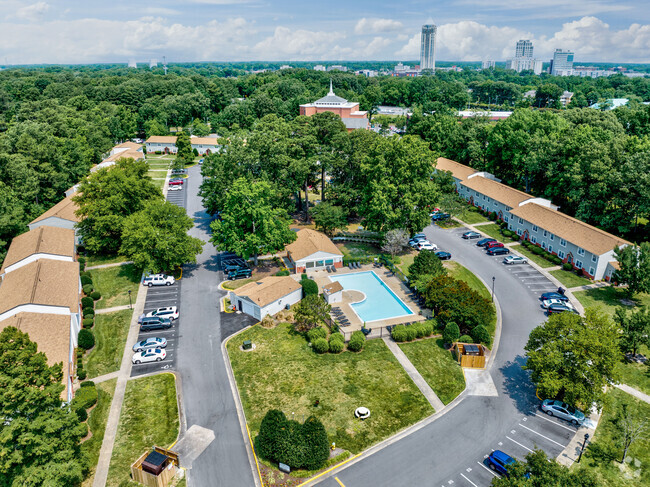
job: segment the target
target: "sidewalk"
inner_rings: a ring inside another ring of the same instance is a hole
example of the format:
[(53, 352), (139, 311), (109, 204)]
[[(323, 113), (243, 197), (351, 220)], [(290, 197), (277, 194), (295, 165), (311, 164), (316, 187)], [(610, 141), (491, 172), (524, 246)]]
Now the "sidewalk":
[(90, 378), (87, 380), (90, 380), (96, 384), (117, 378), (119, 375), (119, 371), (115, 371), (115, 372), (108, 373), (94, 378)]
[(102, 314), (109, 313), (122, 310), (131, 309), (131, 305), (120, 305), (122, 306), (117, 306), (109, 308), (100, 309), (96, 309), (94, 314)]
[(625, 384), (616, 384), (615, 387), (635, 397), (640, 400), (650, 404), (650, 396), (632, 387)]
[[(588, 434), (590, 439), (593, 439), (597, 427), (601, 416), (599, 412), (593, 412), (578, 429), (569, 443), (556, 459), (558, 463), (570, 467), (579, 457), (582, 450), (582, 447), (585, 442), (585, 434)], [(587, 446), (590, 440), (586, 440)]]
[(440, 412), (445, 406), (432, 389), (420, 374), (397, 344), (390, 338), (384, 336), (383, 340), (407, 373), (434, 409), (436, 413)]
[(121, 266), (131, 264), (133, 264), (133, 261), (123, 261), (125, 262), (121, 262), (106, 264), (91, 266), (86, 267), (85, 270), (90, 270), (106, 268)]

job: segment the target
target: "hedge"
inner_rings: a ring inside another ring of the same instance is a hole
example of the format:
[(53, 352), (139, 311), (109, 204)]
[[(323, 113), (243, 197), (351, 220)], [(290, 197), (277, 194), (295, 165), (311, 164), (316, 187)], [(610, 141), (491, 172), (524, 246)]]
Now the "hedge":
[(83, 286), (83, 290), (84, 294), (88, 295), (93, 291), (93, 287), (92, 284), (87, 284)]
[(79, 380), (85, 380), (87, 376), (87, 372), (83, 369), (78, 369), (77, 372), (77, 376)]
[(87, 381), (85, 381), (80, 384), (80, 387), (95, 387), (95, 383), (93, 381), (89, 380)]
[(564, 263), (562, 267), (563, 269), (567, 271), (571, 271), (573, 269), (573, 265), (570, 263)]
[(84, 319), (90, 317), (94, 317), (95, 313), (94, 309), (90, 308), (85, 308), (83, 311), (83, 315)]
[(458, 325), (453, 322), (449, 322), (445, 327), (443, 334), (443, 342), (449, 344), (453, 343), (459, 340), (460, 336), (460, 330)]
[(82, 320), (82, 324), (83, 328), (92, 328), (94, 324), (94, 319), (92, 318), (85, 318)]
[(102, 297), (101, 296), (100, 292), (96, 291), (95, 291), (90, 294), (90, 296), (94, 301), (98, 300)]
[(82, 274), (80, 278), (82, 286), (90, 284), (92, 284), (92, 280), (90, 276), (84, 274), (83, 276)]
[(319, 290), (318, 286), (316, 282), (312, 280), (307, 278), (308, 279), (303, 279), (301, 280), (301, 284), (303, 289), (303, 293), (305, 297), (309, 295), (318, 295), (319, 291)]
[(313, 350), (320, 354), (325, 353), (329, 350), (329, 345), (326, 339), (324, 338), (317, 338), (312, 344), (312, 346)]
[(82, 298), (81, 301), (82, 308), (94, 308), (94, 300), (90, 297), (87, 296)]
[(80, 263), (86, 263), (86, 258), (82, 256), (81, 256), (79, 257), (78, 257), (77, 261)]
[(326, 338), (327, 334), (326, 330), (322, 327), (321, 326), (317, 326), (317, 327), (310, 329), (307, 333), (307, 338), (309, 342), (313, 343), (316, 339), (321, 338)]
[(474, 343), (474, 341), (472, 337), (468, 335), (461, 335), (458, 341), (462, 343)]
[(78, 389), (71, 403), (74, 408), (79, 408), (88, 409), (94, 405), (97, 402), (98, 394), (96, 387), (92, 383), (92, 387), (82, 387)]
[(78, 338), (78, 343), (79, 347), (88, 350), (94, 347), (95, 343), (95, 338), (93, 332), (90, 330), (84, 328), (79, 331)]
[(82, 408), (77, 408), (75, 411), (76, 414), (80, 422), (83, 422), (87, 420), (88, 416), (86, 409)]

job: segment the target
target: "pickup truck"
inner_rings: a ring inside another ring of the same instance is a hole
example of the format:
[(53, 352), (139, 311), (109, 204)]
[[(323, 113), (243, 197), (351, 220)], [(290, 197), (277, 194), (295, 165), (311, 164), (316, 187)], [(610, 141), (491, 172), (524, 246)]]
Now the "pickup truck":
[(145, 277), (143, 281), (143, 285), (150, 287), (156, 286), (160, 286), (164, 285), (169, 286), (175, 283), (175, 280), (173, 276), (168, 276), (164, 274), (156, 274), (154, 275), (150, 275)]

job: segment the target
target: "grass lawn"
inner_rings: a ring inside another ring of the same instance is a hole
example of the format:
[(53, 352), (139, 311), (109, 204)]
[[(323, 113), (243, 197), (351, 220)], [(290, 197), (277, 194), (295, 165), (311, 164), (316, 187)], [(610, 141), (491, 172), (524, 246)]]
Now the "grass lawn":
[(164, 186), (165, 181), (162, 179), (158, 180), (154, 180), (152, 181), (158, 188), (162, 190)]
[(467, 209), (462, 214), (458, 215), (459, 219), (468, 224), (472, 224), (488, 222), (490, 220), (482, 215), (478, 212)]
[(628, 457), (640, 461), (640, 467), (626, 467), (624, 472), (630, 474), (635, 470), (640, 470), (640, 477), (633, 476), (626, 478), (619, 468), (622, 452), (622, 448), (617, 444), (618, 430), (612, 421), (622, 409), (623, 405), (626, 404), (634, 417), (646, 418), (650, 417), (650, 405), (643, 402), (617, 389), (610, 389), (607, 395), (607, 402), (603, 410), (603, 414), (592, 442), (589, 446), (580, 464), (575, 463), (573, 468), (591, 470), (595, 472), (605, 487), (631, 487), (650, 486), (650, 437), (647, 433), (635, 441), (628, 452)]
[(173, 374), (164, 373), (158, 375), (137, 379), (130, 380), (127, 385), (109, 470), (107, 486), (112, 487), (132, 485), (140, 485), (130, 481), (130, 465), (141, 455), (155, 445), (165, 448), (169, 447), (177, 438), (179, 431), (179, 422), (176, 393), (175, 380)]
[(228, 280), (223, 283), (223, 288), (225, 289), (234, 290), (242, 286), (251, 282), (253, 282), (257, 279), (253, 278), (248, 279)]
[(500, 226), (495, 223), (487, 225), (482, 225), (476, 228), (480, 231), (484, 233), (491, 237), (496, 239), (501, 242), (506, 243), (514, 242), (515, 240), (509, 237), (506, 237), (500, 233)]
[(104, 255), (90, 255), (86, 257), (86, 267), (109, 264), (124, 262), (128, 259), (124, 256)]
[(538, 265), (543, 268), (548, 268), (556, 265), (545, 259), (541, 256), (533, 253), (520, 244), (511, 247), (512, 250), (515, 250), (527, 258)]
[(113, 379), (108, 381), (97, 384), (98, 398), (97, 404), (89, 414), (88, 424), (89, 428), (92, 433), (92, 437), (83, 443), (80, 448), (88, 455), (88, 463), (90, 466), (90, 474), (82, 484), (82, 487), (88, 487), (92, 486), (96, 466), (98, 462), (100, 448), (103, 440), (110, 407), (112, 401), (117, 379)]
[(560, 281), (566, 288), (569, 288), (593, 284), (593, 281), (583, 277), (578, 276), (575, 272), (558, 269), (560, 270), (550, 271), (550, 274)]
[(442, 401), (445, 405), (450, 402), (464, 390), (465, 386), (464, 376), (460, 366), (457, 361), (453, 359), (451, 352), (445, 350), (441, 339), (432, 338), (408, 343), (400, 343), (399, 346), (418, 371)]
[(92, 270), (91, 273), (94, 289), (101, 293), (101, 299), (96, 302), (96, 308), (100, 309), (129, 304), (129, 299), (128, 290), (132, 291), (131, 301), (135, 302), (140, 283), (141, 273), (133, 264), (122, 265), (124, 266)]
[[(291, 325), (284, 323), (270, 330), (256, 325), (230, 341), (227, 346), (252, 438), (256, 437), (262, 419), (269, 409), (278, 409), (301, 422), (312, 414), (324, 423), (330, 442), (335, 442), (338, 447), (357, 453), (431, 414), (433, 410), (381, 339), (367, 341), (361, 353), (344, 352), (338, 355), (330, 354), (317, 355), (311, 349), (303, 336), (292, 332)], [(370, 419), (361, 421), (354, 418), (354, 410), (361, 405), (369, 408), (372, 415)], [(256, 346), (255, 352), (242, 352), (238, 346), (249, 338)]]
[(132, 314), (132, 310), (122, 310), (116, 312), (96, 315), (95, 320), (95, 325), (93, 329), (96, 339), (96, 344), (84, 360), (84, 365), (89, 379), (115, 371), (119, 370), (121, 363), (126, 340), (128, 333)]
[[(626, 384), (639, 390), (650, 396), (650, 362), (646, 362), (646, 364), (642, 364), (634, 362), (629, 362), (625, 361), (618, 364), (617, 369), (620, 375), (620, 382)], [(648, 347), (642, 346), (639, 352), (648, 357), (650, 351)]]
[(408, 274), (408, 268), (414, 261), (415, 256), (419, 254), (415, 251), (412, 251), (407, 254), (399, 256), (400, 262), (397, 266), (404, 274)]
[(381, 250), (371, 244), (359, 242), (345, 242), (341, 243), (335, 243), (346, 259), (351, 259), (369, 257), (373, 257), (381, 255)]
[(643, 293), (639, 293), (630, 298), (624, 288), (618, 288), (611, 286), (574, 292), (574, 296), (582, 303), (584, 307), (599, 306), (606, 313), (610, 316), (614, 316), (616, 307), (623, 306), (627, 309), (631, 309), (635, 308), (623, 304), (620, 300), (631, 300), (638, 306), (646, 306), (650, 305), (650, 294)]

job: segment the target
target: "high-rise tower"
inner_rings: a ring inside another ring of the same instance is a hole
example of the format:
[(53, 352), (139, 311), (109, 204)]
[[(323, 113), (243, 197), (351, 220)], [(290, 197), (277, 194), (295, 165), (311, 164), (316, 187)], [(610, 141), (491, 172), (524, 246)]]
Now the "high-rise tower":
[(533, 58), (533, 46), (531, 40), (519, 40), (516, 45), (516, 49), (515, 56), (517, 58)]
[(421, 39), (420, 68), (422, 70), (430, 70), (435, 71), (435, 39), (437, 28), (435, 25), (431, 24), (422, 26)]

